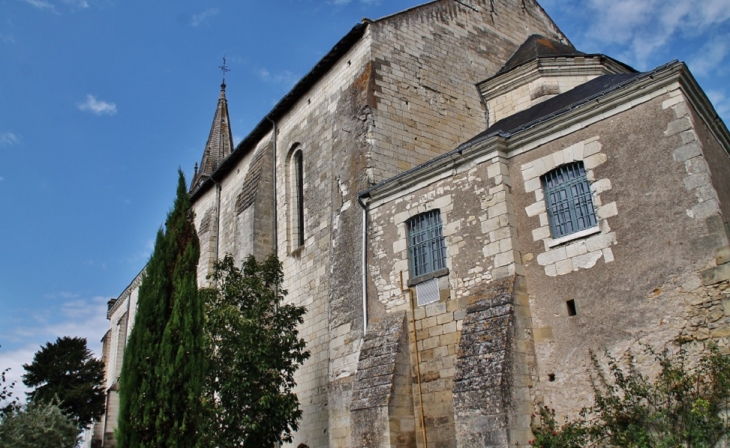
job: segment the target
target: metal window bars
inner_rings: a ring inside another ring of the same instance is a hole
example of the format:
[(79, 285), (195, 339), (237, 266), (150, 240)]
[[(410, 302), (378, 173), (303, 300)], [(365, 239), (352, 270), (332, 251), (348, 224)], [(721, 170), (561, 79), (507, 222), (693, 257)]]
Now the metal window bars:
[(557, 238), (595, 226), (597, 222), (593, 205), (590, 185), (586, 177), (584, 166), (582, 162), (573, 162), (559, 167), (545, 174), (542, 178), (547, 204), (547, 210), (553, 238)]
[(409, 257), (411, 264), (412, 277), (416, 277), (427, 274), (434, 271), (445, 268), (445, 262), (446, 254), (445, 243), (442, 232), (442, 224), (439, 210), (433, 210), (413, 217), (409, 221)]

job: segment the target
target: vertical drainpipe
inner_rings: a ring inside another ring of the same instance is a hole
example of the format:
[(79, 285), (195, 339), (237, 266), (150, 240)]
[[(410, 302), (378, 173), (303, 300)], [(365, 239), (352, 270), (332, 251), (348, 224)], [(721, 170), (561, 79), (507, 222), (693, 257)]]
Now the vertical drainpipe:
[(358, 196), (358, 202), (362, 208), (363, 211), (362, 216), (362, 259), (361, 263), (362, 269), (362, 296), (363, 318), (363, 336), (367, 333), (368, 316), (367, 309), (367, 216), (367, 204), (363, 203), (361, 196)]

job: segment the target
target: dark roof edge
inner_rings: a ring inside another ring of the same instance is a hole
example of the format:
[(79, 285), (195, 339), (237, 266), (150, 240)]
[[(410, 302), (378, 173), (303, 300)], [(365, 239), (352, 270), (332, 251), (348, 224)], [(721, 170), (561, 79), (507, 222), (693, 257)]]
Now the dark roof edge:
[(230, 156), (226, 158), (216, 170), (198, 188), (191, 192), (190, 197), (193, 202), (225, 175), (239, 160), (247, 154), (247, 150), (254, 146), (262, 136), (269, 132), (273, 127), (271, 120), (277, 120), (290, 110), (293, 105), (328, 71), (363, 36), (367, 27), (368, 23), (358, 23), (346, 35), (337, 42), (334, 46), (272, 109), (234, 149)]
[[(507, 132), (496, 131), (460, 145), (454, 149), (408, 170), (398, 174), (358, 193), (358, 198), (368, 197), (374, 192), (386, 186), (400, 181), (418, 171), (447, 159), (452, 159), (471, 149), (485, 141), (495, 137), (506, 139), (575, 109), (606, 95), (648, 78), (652, 78), (659, 73), (681, 66), (685, 67), (685, 72), (689, 73), (683, 63), (674, 60), (656, 68), (652, 71), (646, 72), (629, 80), (619, 83), (552, 113), (532, 121)], [(715, 121), (722, 123), (715, 111)], [(690, 74), (690, 78), (696, 87), (696, 81)], [(727, 127), (724, 132), (727, 134)]]
[(140, 271), (133, 279), (125, 289), (117, 296), (115, 304), (111, 308), (107, 310), (107, 319), (110, 319), (114, 312), (120, 307), (123, 300), (119, 300), (129, 292), (130, 294), (136, 282), (140, 281), (141, 277), (144, 275), (149, 262), (147, 262)]

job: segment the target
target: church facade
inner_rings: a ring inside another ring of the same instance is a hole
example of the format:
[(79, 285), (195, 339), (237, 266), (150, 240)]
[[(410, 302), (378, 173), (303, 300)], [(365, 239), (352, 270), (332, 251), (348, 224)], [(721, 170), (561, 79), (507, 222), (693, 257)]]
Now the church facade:
[[(697, 354), (711, 341), (727, 352), (730, 333), (730, 159), (730, 134), (685, 65), (674, 61), (643, 74), (607, 56), (578, 52), (534, 0), (439, 0), (377, 20), (364, 20), (343, 37), (235, 148), (232, 142), (224, 84), (205, 151), (190, 186), (201, 250), (197, 283), (203, 286), (215, 260), (231, 253), (239, 262), (250, 253), (261, 258), (275, 250), (284, 266), (286, 299), (308, 308), (300, 333), (312, 355), (297, 373), (297, 392), (304, 414), (293, 447), (490, 447), (529, 446), (531, 416), (537, 403), (549, 404), (560, 415), (572, 415), (591, 402), (589, 350), (622, 353), (646, 343), (658, 348), (682, 339)], [(103, 337), (108, 396), (106, 416), (94, 426), (89, 444), (114, 447), (118, 380), (125, 342), (134, 319), (141, 273), (109, 307), (110, 331)], [(651, 372), (651, 361), (638, 356), (638, 364)]]

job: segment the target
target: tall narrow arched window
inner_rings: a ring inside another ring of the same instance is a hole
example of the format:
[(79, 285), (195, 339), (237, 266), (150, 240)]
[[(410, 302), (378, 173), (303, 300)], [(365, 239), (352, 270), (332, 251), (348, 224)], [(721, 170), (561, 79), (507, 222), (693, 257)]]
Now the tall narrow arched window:
[(301, 150), (295, 152), (293, 159), (295, 182), (296, 207), (297, 235), (297, 245), (300, 247), (304, 245), (304, 186), (304, 173), (303, 154)]
[(287, 173), (288, 195), (287, 200), (288, 204), (289, 230), (289, 243), (290, 251), (294, 251), (303, 246), (305, 241), (304, 197), (304, 166), (303, 153), (299, 145), (295, 145), (289, 155)]

